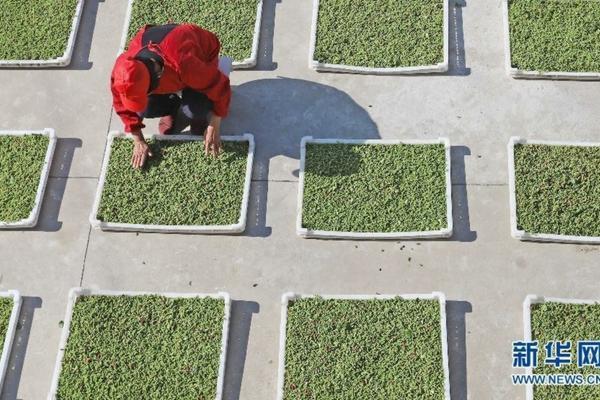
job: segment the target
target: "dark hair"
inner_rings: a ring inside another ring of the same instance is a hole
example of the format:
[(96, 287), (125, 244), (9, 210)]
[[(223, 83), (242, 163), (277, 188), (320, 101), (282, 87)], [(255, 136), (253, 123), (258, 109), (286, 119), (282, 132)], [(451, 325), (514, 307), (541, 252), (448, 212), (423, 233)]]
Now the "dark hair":
[(150, 75), (150, 86), (147, 93), (149, 93), (156, 89), (160, 83), (160, 79), (158, 74), (155, 70), (154, 63), (157, 63), (163, 70), (164, 66), (164, 61), (162, 57), (156, 53), (151, 51), (146, 47), (144, 47), (136, 54), (135, 59), (142, 62), (146, 67)]

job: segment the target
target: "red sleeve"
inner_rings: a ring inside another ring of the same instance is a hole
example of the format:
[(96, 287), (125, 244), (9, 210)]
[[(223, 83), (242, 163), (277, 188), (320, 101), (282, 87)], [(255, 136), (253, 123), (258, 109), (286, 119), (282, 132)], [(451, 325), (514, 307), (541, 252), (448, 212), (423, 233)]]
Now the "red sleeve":
[(181, 40), (172, 43), (174, 54), (180, 78), (184, 85), (205, 94), (214, 104), (213, 112), (220, 117), (227, 117), (231, 96), (231, 91), (229, 78), (218, 70), (220, 43), (218, 37), (213, 33), (192, 24), (183, 24), (175, 30), (181, 35)]
[(126, 109), (121, 101), (120, 96), (114, 87), (113, 83), (113, 79), (111, 77), (111, 89), (113, 97), (113, 106), (115, 111), (119, 116), (124, 124), (124, 128), (125, 132), (130, 133), (134, 131), (140, 130), (146, 126), (142, 122), (142, 118), (135, 112)]
[(214, 106), (213, 112), (218, 116), (223, 117), (227, 117), (231, 96), (231, 91), (229, 78), (220, 71), (216, 63), (207, 63), (190, 54), (181, 61), (182, 70), (181, 75), (183, 82), (192, 89), (202, 92), (213, 102)]
[[(125, 132), (130, 133), (133, 131), (140, 130), (145, 127), (142, 120), (137, 113), (126, 109), (121, 101), (120, 96), (115, 89), (112, 76), (111, 77), (111, 90), (113, 97), (113, 106), (123, 123)], [(148, 25), (146, 25), (138, 31), (127, 47), (132, 51), (137, 51), (141, 46), (141, 38)], [(120, 57), (123, 57), (124, 52)]]

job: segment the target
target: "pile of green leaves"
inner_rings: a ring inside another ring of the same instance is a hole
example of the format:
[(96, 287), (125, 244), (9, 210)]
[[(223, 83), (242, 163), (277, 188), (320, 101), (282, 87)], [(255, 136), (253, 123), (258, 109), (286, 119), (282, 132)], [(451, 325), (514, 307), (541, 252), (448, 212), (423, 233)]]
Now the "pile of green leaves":
[(322, 63), (341, 64), (354, 66), (388, 68), (433, 65), (444, 61), (444, 34), (444, 0), (320, 0), (318, 16), (316, 45), (314, 59)]
[[(535, 374), (597, 374), (597, 369), (591, 367), (577, 368), (577, 342), (581, 340), (600, 340), (600, 305), (586, 305), (557, 303), (549, 302), (550, 303), (535, 304), (531, 305), (531, 317), (532, 339), (539, 340), (538, 367), (534, 370)], [(534, 386), (534, 400), (596, 400), (600, 398), (600, 386)], [(572, 341), (572, 364), (562, 366), (558, 369), (550, 365), (543, 365), (546, 353), (544, 347), (549, 341)]]
[(193, 23), (216, 34), (219, 38), (221, 45), (221, 54), (231, 57), (236, 61), (243, 61), (251, 56), (258, 3), (259, 5), (259, 0), (134, 0), (128, 34), (128, 41), (132, 38), (140, 28), (147, 24), (184, 23)]
[(583, 72), (600, 72), (600, 0), (509, 0), (511, 59), (512, 66), (521, 70), (540, 71)]
[(49, 142), (48, 137), (40, 135), (30, 135), (20, 136), (0, 135), (0, 221), (7, 222), (15, 222), (29, 217), (35, 204), (35, 200)]
[(538, 233), (583, 236), (600, 236), (600, 157), (600, 147), (553, 146), (547, 145), (516, 145), (514, 150), (517, 217), (518, 228), (530, 233)]
[(221, 154), (216, 158), (205, 155), (203, 141), (149, 141), (153, 155), (143, 170), (134, 170), (131, 166), (132, 144), (131, 140), (117, 138), (113, 141), (112, 150), (98, 214), (98, 220), (116, 223), (170, 225), (229, 225), (239, 222), (244, 189), (248, 147), (248, 142), (224, 142)]
[(445, 149), (443, 145), (380, 145), (324, 144), (308, 143), (307, 147), (304, 180), (303, 227), (313, 230), (323, 230), (343, 232), (405, 232), (439, 230), (447, 227), (446, 186), (446, 168)]
[(72, 30), (72, 24), (77, 6), (78, 0), (37, 0), (33, 1), (13, 0), (0, 0), (0, 60), (49, 60), (63, 56), (66, 50), (69, 37)]
[(325, 300), (321, 298), (295, 300), (289, 304), (286, 332), (284, 395), (284, 400), (304, 400), (308, 399), (331, 400), (343, 399), (352, 400), (370, 399), (375, 400), (399, 399), (408, 400), (444, 400), (444, 378), (441, 336), (440, 308), (438, 301), (428, 300)]
[(221, 299), (201, 298), (174, 299), (157, 296), (85, 296), (78, 299), (74, 309), (70, 333), (63, 360), (57, 395), (57, 400), (126, 399), (165, 400), (211, 400), (215, 398), (220, 360), (224, 311), (224, 303)]
[(13, 299), (8, 297), (0, 297), (0, 349), (4, 345), (12, 311), (14, 304)]

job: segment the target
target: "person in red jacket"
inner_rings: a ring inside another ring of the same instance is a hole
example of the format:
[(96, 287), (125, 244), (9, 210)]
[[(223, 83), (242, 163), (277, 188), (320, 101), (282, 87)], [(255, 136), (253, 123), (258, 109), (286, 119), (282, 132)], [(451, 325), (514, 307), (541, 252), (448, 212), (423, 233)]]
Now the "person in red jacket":
[(220, 150), (220, 122), (227, 115), (231, 97), (231, 90), (228, 75), (231, 68), (231, 60), (225, 57), (219, 59), (220, 44), (216, 35), (193, 24), (168, 24), (155, 26), (147, 25), (140, 30), (131, 41), (127, 50), (117, 58), (111, 77), (111, 87), (114, 109), (123, 121), (126, 131), (135, 137), (131, 164), (135, 168), (141, 168), (152, 153), (142, 134), (143, 119), (161, 117), (159, 124), (159, 133), (164, 134), (176, 133), (189, 125), (191, 134), (205, 134), (205, 151), (216, 156)]

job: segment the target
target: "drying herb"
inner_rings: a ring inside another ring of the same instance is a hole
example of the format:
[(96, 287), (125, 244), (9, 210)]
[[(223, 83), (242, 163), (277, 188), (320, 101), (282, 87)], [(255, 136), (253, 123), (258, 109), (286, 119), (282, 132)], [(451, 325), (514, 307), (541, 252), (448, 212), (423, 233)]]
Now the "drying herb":
[(49, 137), (40, 135), (26, 135), (22, 136), (0, 135), (0, 222), (16, 222), (28, 218), (33, 210), (41, 176), (49, 143)]
[(13, 299), (8, 297), (0, 297), (0, 346), (3, 346), (5, 342), (9, 324), (11, 316), (14, 303)]
[(386, 68), (434, 65), (444, 61), (444, 5), (443, 0), (380, 0), (376, 1), (358, 0), (320, 0), (318, 15), (317, 34), (314, 58), (319, 62), (354, 66)]
[(0, 0), (0, 60), (49, 60), (58, 58), (64, 55), (67, 49), (68, 40), (72, 30), (73, 20), (77, 8), (78, 0), (37, 0), (33, 1), (13, 0)]
[(600, 0), (509, 0), (509, 11), (511, 54), (512, 66), (521, 70), (538, 71), (579, 72), (600, 72)]
[(443, 144), (423, 145), (323, 144), (307, 143), (304, 179), (303, 227), (313, 230), (322, 230), (342, 232), (413, 232), (439, 230), (448, 227), (446, 199), (446, 167), (445, 148)]
[(224, 313), (224, 300), (208, 298), (169, 298), (158, 296), (83, 296), (78, 299), (74, 308), (69, 337), (63, 360), (57, 396), (57, 400), (134, 399), (157, 400), (215, 400), (221, 351)]
[(530, 233), (583, 236), (600, 236), (600, 152), (600, 147), (563, 146), (547, 145), (515, 145), (514, 155), (515, 161), (515, 181), (518, 228)]
[(98, 214), (98, 220), (116, 223), (168, 225), (226, 225), (235, 224), (239, 221), (243, 196), (247, 162), (248, 142), (223, 142), (223, 150), (217, 158), (205, 155), (203, 141), (171, 141), (165, 140), (149, 141), (153, 154), (142, 171), (131, 168), (132, 141), (128, 139), (117, 138), (113, 141), (110, 159)]
[(147, 24), (184, 23), (193, 23), (216, 34), (219, 38), (221, 45), (221, 54), (232, 58), (236, 61), (243, 61), (251, 56), (257, 12), (259, 0), (133, 0), (131, 20), (128, 31), (128, 38), (131, 39), (140, 28)]
[[(577, 368), (577, 342), (581, 340), (600, 340), (600, 305), (568, 304), (552, 302), (538, 304), (531, 304), (531, 317), (532, 339), (539, 341), (538, 366), (534, 371), (535, 374), (597, 374), (597, 369), (593, 367)], [(600, 386), (534, 386), (534, 400), (595, 400), (600, 398)], [(572, 365), (563, 365), (559, 369), (549, 365), (544, 365), (546, 352), (544, 347), (547, 343), (557, 341), (572, 341)]]
[(366, 399), (381, 400), (393, 399), (414, 400), (444, 400), (444, 377), (441, 334), (440, 302), (432, 300), (404, 300), (399, 298), (390, 300), (327, 300), (319, 298), (293, 300), (288, 307), (288, 317), (286, 330), (284, 400), (318, 399), (323, 400), (362, 400)]

